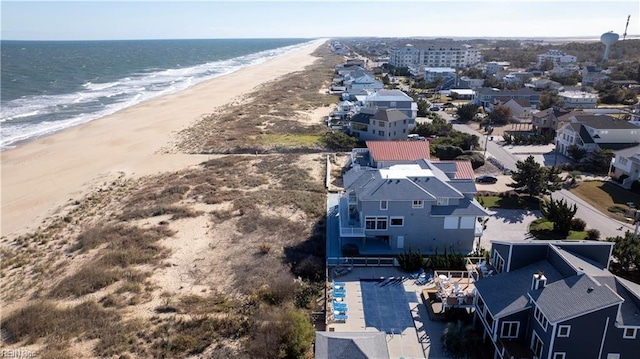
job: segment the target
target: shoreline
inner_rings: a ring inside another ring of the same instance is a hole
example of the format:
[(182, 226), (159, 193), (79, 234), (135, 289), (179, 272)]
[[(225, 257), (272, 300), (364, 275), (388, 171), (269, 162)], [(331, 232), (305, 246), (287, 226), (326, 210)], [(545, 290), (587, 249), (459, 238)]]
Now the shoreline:
[(36, 229), (40, 223), (71, 199), (80, 197), (93, 187), (113, 179), (121, 174), (138, 177), (160, 172), (175, 171), (201, 162), (210, 156), (175, 153), (161, 153), (162, 148), (171, 144), (178, 132), (193, 125), (203, 117), (221, 107), (237, 100), (257, 87), (289, 73), (301, 70), (315, 60), (311, 53), (327, 41), (323, 38), (301, 48), (258, 64), (242, 68), (232, 73), (207, 80), (181, 91), (152, 99), (101, 118), (56, 133), (31, 140), (14, 148), (0, 152), (0, 161), (2, 165), (2, 216), (0, 232), (1, 236), (17, 236)]

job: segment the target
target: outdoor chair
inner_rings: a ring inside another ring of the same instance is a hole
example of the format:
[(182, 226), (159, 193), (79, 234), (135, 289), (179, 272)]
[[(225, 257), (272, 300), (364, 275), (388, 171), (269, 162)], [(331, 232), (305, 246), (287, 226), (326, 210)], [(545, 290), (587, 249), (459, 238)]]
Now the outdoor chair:
[(333, 316), (334, 320), (339, 321), (343, 321), (343, 322), (347, 320), (348, 319), (348, 315), (344, 314), (334, 314)]
[(422, 276), (425, 272), (424, 273), (424, 269), (420, 269), (420, 270), (410, 274), (410, 278), (413, 279), (417, 279)]
[(432, 280), (432, 276), (431, 275), (427, 275), (423, 277), (419, 277), (415, 282), (415, 284), (420, 285), (424, 285), (428, 283)]
[(333, 298), (345, 298), (346, 296), (346, 292), (339, 292), (335, 293), (336, 292), (332, 293)]
[(346, 303), (342, 302), (335, 302), (335, 300), (332, 304), (332, 306), (334, 310), (346, 311), (348, 310), (348, 306)]
[(346, 286), (346, 282), (340, 282), (332, 281), (332, 285), (334, 289), (345, 288)]

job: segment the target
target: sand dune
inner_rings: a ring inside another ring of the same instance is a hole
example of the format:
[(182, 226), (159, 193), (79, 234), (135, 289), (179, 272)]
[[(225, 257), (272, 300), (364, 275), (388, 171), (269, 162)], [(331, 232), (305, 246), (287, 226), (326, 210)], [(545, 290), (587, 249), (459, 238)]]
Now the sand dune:
[(46, 218), (72, 198), (77, 198), (95, 186), (108, 182), (122, 173), (135, 176), (142, 176), (159, 172), (177, 170), (206, 160), (207, 156), (163, 153), (162, 148), (173, 141), (177, 132), (197, 121), (203, 116), (253, 90), (258, 86), (288, 73), (301, 70), (316, 59), (310, 54), (325, 41), (319, 40), (308, 46), (288, 54), (197, 85), (179, 93), (152, 100), (78, 127), (24, 144), (0, 154), (0, 160), (2, 164), (1, 236), (20, 235), (36, 228)]

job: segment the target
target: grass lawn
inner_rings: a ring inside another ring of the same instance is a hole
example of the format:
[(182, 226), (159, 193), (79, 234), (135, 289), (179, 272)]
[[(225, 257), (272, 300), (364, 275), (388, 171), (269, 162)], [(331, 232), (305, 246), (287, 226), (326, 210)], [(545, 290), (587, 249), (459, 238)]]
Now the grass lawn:
[(536, 198), (530, 199), (527, 197), (511, 197), (489, 196), (478, 196), (477, 199), (484, 207), (489, 208), (515, 209), (532, 210), (540, 210), (540, 201)]
[(613, 218), (620, 220), (624, 220), (623, 213), (610, 211), (616, 206), (620, 210), (628, 209), (627, 202), (633, 202), (636, 206), (640, 206), (640, 195), (624, 189), (612, 183), (599, 181), (589, 181), (585, 182), (581, 182), (576, 188), (572, 188), (571, 191), (585, 201), (603, 213), (607, 214)]
[(553, 222), (550, 221), (544, 218), (540, 218), (535, 220), (530, 224), (529, 231), (537, 238), (541, 240), (561, 240), (565, 239), (572, 240), (583, 240), (586, 236), (586, 231), (570, 231), (568, 237), (564, 238), (553, 232)]
[(322, 143), (323, 136), (319, 135), (306, 135), (284, 134), (263, 134), (258, 136), (260, 142), (272, 145), (278, 145), (286, 147), (310, 146), (317, 145), (321, 145)]

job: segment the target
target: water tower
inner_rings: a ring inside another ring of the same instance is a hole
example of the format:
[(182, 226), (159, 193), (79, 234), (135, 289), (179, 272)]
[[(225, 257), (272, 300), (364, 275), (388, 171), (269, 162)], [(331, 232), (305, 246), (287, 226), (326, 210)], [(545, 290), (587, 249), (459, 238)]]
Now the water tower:
[(603, 61), (607, 62), (609, 54), (611, 45), (615, 44), (618, 40), (619, 39), (619, 35), (611, 31), (606, 33), (602, 34), (600, 39), (601, 41), (605, 46), (605, 50), (603, 58)]

